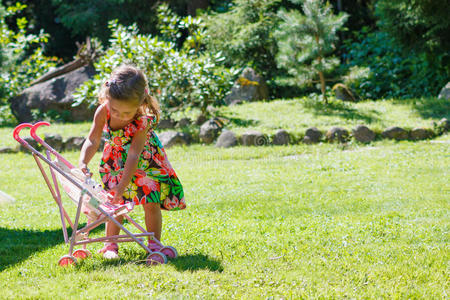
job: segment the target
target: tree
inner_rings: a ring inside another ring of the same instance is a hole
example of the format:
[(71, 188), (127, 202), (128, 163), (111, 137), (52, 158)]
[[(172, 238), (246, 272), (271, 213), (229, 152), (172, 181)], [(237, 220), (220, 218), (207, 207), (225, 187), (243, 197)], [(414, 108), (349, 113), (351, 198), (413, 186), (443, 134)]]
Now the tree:
[(407, 51), (413, 50), (427, 54), (427, 60), (436, 68), (446, 68), (447, 77), (450, 73), (450, 41), (449, 37), (450, 27), (450, 20), (449, 16), (450, 6), (450, 1), (434, 0), (399, 0), (395, 1), (387, 0), (378, 0), (376, 7), (376, 13), (380, 19), (378, 25), (399, 43)]
[[(311, 84), (318, 75), (321, 87), (321, 91), (325, 101), (327, 103), (326, 90), (326, 80), (325, 75), (336, 67), (340, 61), (336, 58), (329, 55), (335, 50), (334, 44), (337, 39), (337, 31), (342, 28), (349, 15), (341, 13), (337, 16), (333, 14), (331, 6), (329, 3), (324, 4), (322, 0), (305, 0), (302, 6), (303, 14), (298, 11), (293, 10), (289, 11), (283, 10), (279, 11), (279, 16), (283, 20), (275, 34), (278, 39), (278, 43), (279, 51), (276, 57), (278, 67), (285, 68), (290, 76), (287, 80), (290, 84), (299, 86)], [(295, 3), (299, 3), (299, 0), (291, 0)]]

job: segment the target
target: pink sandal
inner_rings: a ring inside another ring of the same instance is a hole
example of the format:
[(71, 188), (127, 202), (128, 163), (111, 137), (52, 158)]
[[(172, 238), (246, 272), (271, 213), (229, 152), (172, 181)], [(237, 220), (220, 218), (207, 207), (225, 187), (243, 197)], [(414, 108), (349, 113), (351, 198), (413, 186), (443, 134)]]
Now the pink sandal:
[(115, 243), (106, 243), (104, 247), (97, 252), (99, 253), (103, 253), (103, 257), (107, 259), (117, 259), (119, 258), (118, 251), (118, 245)]

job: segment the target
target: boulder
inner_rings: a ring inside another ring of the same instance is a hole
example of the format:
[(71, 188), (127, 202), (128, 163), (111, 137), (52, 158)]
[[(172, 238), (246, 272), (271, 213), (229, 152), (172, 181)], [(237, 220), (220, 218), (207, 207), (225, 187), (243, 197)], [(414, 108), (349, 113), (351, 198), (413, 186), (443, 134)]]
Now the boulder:
[(386, 129), (386, 130), (382, 132), (382, 136), (385, 138), (399, 140), (407, 140), (409, 135), (407, 131), (404, 129), (399, 127), (393, 126)]
[(331, 129), (327, 131), (326, 136), (327, 140), (331, 142), (337, 141), (342, 143), (347, 141), (349, 136), (349, 134), (347, 130), (343, 128), (337, 127), (332, 127)]
[(450, 121), (448, 119), (444, 118), (443, 118), (438, 122), (437, 127), (443, 131), (444, 132), (450, 131)]
[(179, 120), (177, 125), (181, 128), (189, 126), (191, 124), (191, 120), (188, 118), (183, 118)]
[(85, 140), (85, 138), (83, 137), (69, 137), (68, 139), (64, 141), (64, 150), (67, 151), (80, 151), (82, 147)]
[(448, 82), (441, 90), (438, 96), (438, 99), (444, 99), (449, 100), (450, 98), (450, 82)]
[(157, 126), (158, 129), (174, 129), (176, 124), (177, 123), (173, 120), (169, 119), (163, 119), (161, 120), (160, 120)]
[(251, 68), (245, 68), (242, 73), (233, 86), (229, 95), (225, 97), (226, 104), (231, 105), (238, 104), (244, 102), (261, 100), (268, 99), (269, 95), (268, 87), (263, 78), (259, 75)]
[(269, 140), (267, 136), (262, 133), (258, 131), (251, 130), (246, 132), (241, 136), (242, 144), (246, 146), (262, 146), (267, 145), (269, 144)]
[(17, 153), (17, 148), (7, 147), (3, 147), (1, 148), (0, 149), (0, 154), (5, 153), (5, 154), (10, 153)]
[(290, 138), (289, 134), (286, 130), (282, 129), (281, 129), (277, 131), (273, 137), (272, 142), (275, 145), (288, 145), (290, 142)]
[(63, 150), (64, 148), (63, 140), (60, 134), (50, 134), (46, 133), (44, 136), (44, 141), (54, 149), (59, 152)]
[(205, 123), (208, 119), (205, 115), (199, 115), (196, 120), (195, 122), (196, 123), (194, 124), (199, 126)]
[(33, 121), (32, 110), (38, 110), (42, 113), (52, 110), (62, 114), (69, 114), (71, 121), (92, 120), (94, 109), (89, 109), (87, 105), (83, 104), (72, 108), (73, 99), (72, 93), (84, 82), (94, 76), (95, 72), (95, 68), (89, 65), (75, 70), (47, 81), (39, 83), (27, 88), (19, 95), (10, 99), (11, 109), (19, 122), (29, 122)]
[[(22, 139), (30, 145), (30, 146), (39, 151), (40, 151), (42, 147), (41, 146), (39, 143), (30, 136), (27, 136)], [(24, 152), (28, 152), (29, 150), (21, 144), (19, 149)]]
[(412, 140), (424, 140), (432, 137), (433, 134), (431, 130), (423, 128), (419, 128), (419, 127), (411, 130), (410, 135)]
[(176, 145), (188, 145), (190, 140), (188, 135), (184, 133), (173, 131), (168, 131), (158, 134), (158, 136), (162, 144), (165, 148), (169, 148)]
[(305, 135), (303, 139), (303, 141), (305, 144), (309, 144), (318, 143), (320, 140), (322, 136), (322, 132), (315, 127), (311, 127), (306, 130)]
[(212, 118), (204, 123), (200, 128), (199, 139), (204, 143), (209, 144), (213, 142), (219, 134), (222, 128), (222, 123), (218, 120), (214, 118)]
[(375, 138), (375, 133), (367, 127), (364, 125), (357, 125), (352, 131), (354, 138), (358, 141), (364, 143), (368, 143), (374, 140)]
[(227, 148), (235, 146), (238, 144), (238, 141), (236, 136), (234, 132), (228, 130), (224, 130), (219, 136), (215, 145), (216, 147), (220, 147)]
[(354, 92), (349, 88), (345, 85), (341, 83), (338, 83), (333, 86), (332, 91), (334, 92), (336, 99), (338, 99), (344, 101), (356, 102), (357, 101), (357, 97), (356, 97)]

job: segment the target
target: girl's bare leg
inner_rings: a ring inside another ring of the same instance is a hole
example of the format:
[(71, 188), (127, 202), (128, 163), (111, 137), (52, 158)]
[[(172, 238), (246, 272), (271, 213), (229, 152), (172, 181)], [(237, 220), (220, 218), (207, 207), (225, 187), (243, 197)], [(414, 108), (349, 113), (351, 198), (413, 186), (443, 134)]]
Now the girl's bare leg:
[(145, 203), (147, 204), (143, 204), (143, 206), (145, 214), (145, 218), (146, 228), (148, 232), (153, 232), (156, 238), (156, 239), (160, 240), (161, 238), (162, 222), (162, 217), (160, 205), (159, 203)]
[[(115, 235), (118, 235), (120, 232), (120, 227), (111, 221), (107, 221), (105, 226), (106, 228), (106, 235), (107, 237)], [(123, 222), (123, 216), (118, 216), (116, 219), (118, 222), (122, 224)]]

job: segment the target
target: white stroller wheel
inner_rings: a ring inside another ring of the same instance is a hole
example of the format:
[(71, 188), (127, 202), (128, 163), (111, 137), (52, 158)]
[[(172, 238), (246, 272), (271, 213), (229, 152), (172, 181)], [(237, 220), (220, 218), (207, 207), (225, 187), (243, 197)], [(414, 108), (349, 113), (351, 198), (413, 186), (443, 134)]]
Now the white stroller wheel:
[(178, 257), (178, 255), (177, 251), (174, 247), (170, 246), (165, 246), (159, 250), (161, 252), (166, 255), (166, 256), (170, 258), (174, 258)]
[(147, 260), (146, 261), (147, 265), (156, 265), (163, 264), (167, 263), (167, 259), (166, 255), (160, 252), (153, 252), (147, 256)]

